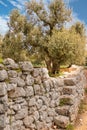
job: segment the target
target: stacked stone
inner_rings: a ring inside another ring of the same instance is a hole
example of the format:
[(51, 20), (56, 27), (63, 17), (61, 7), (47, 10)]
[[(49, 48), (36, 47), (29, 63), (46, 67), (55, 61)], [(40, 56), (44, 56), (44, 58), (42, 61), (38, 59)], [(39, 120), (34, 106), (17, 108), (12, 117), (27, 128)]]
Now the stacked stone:
[[(5, 129), (6, 130), (29, 130), (31, 129), (40, 130), (43, 128), (51, 128), (55, 116), (58, 115), (55, 110), (55, 107), (58, 107), (59, 103), (59, 98), (62, 88), (63, 84), (61, 81), (62, 79), (60, 80), (52, 78), (49, 78), (48, 71), (46, 68), (33, 68), (32, 64), (29, 62), (21, 62), (18, 64), (17, 64), (11, 59), (6, 59), (4, 62), (5, 67), (7, 71), (6, 71), (8, 75), (8, 79), (6, 79), (7, 90), (8, 96), (8, 102), (7, 121), (7, 125)], [(59, 85), (59, 89), (58, 87)]]
[(61, 128), (61, 130), (66, 128), (69, 123), (74, 123), (75, 120), (78, 112), (79, 105), (84, 96), (84, 88), (85, 84), (84, 83), (85, 79), (84, 74), (82, 69), (81, 69), (73, 75), (68, 78), (53, 78), (49, 77), (47, 68), (33, 68), (33, 65), (29, 62), (28, 61), (24, 62), (20, 62), (17, 64), (11, 59), (7, 58), (0, 66), (0, 118), (0, 130), (41, 130), (44, 128), (49, 128), (50, 130), (53, 129), (53, 126), (56, 125), (56, 127)]
[(66, 128), (68, 124), (74, 124), (77, 117), (78, 111), (79, 111), (79, 107), (81, 102), (84, 98), (84, 88), (86, 85), (86, 79), (84, 73), (83, 68), (79, 68), (81, 69), (76, 69), (78, 70), (73, 73), (67, 76), (68, 77), (64, 76), (67, 78), (64, 78), (64, 85), (62, 89), (62, 93), (59, 99), (60, 108), (58, 105), (58, 109), (57, 107), (56, 112), (60, 115), (56, 117), (55, 116), (54, 121), (56, 125), (61, 127), (62, 128)]
[(8, 100), (6, 88), (7, 87), (5, 81), (8, 77), (6, 70), (5, 70), (3, 65), (1, 63), (0, 66), (0, 130), (4, 130), (4, 129), (6, 126), (6, 115), (7, 117), (6, 113), (7, 109), (7, 104)]

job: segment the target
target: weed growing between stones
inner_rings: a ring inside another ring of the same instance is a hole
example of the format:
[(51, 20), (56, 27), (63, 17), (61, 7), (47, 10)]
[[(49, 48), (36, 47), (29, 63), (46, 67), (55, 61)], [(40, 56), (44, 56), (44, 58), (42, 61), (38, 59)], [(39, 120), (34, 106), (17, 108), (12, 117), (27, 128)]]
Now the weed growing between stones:
[(85, 88), (85, 94), (87, 94), (87, 88)]
[(72, 124), (68, 124), (66, 128), (66, 130), (74, 130), (74, 126)]
[(10, 130), (12, 130), (12, 109), (10, 109), (11, 111), (9, 122), (10, 126)]
[(3, 60), (4, 59), (0, 58), (0, 63), (3, 64)]
[(60, 101), (59, 106), (68, 105), (69, 105), (70, 101), (70, 99), (68, 98), (64, 98), (60, 99)]

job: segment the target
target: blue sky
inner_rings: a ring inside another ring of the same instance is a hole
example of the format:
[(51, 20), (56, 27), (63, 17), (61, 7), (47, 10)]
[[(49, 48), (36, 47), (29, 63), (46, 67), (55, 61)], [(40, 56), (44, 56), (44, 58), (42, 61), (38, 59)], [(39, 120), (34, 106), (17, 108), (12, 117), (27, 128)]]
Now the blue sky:
[[(24, 4), (26, 1), (30, 1), (28, 0), (0, 0), (0, 34), (4, 35), (8, 29), (7, 22), (9, 19), (9, 15), (12, 9), (17, 8), (22, 12), (24, 11)], [(79, 21), (84, 22), (84, 23), (86, 26), (87, 27), (86, 23), (87, 25), (87, 0), (65, 0), (65, 1), (68, 5), (69, 7), (70, 5), (70, 9), (71, 7), (73, 11), (72, 15), (73, 19), (69, 24), (68, 22), (68, 26), (69, 26), (76, 22), (77, 21)], [(45, 0), (43, 0), (45, 1), (47, 1)], [(50, 0), (47, 0), (48, 1)]]

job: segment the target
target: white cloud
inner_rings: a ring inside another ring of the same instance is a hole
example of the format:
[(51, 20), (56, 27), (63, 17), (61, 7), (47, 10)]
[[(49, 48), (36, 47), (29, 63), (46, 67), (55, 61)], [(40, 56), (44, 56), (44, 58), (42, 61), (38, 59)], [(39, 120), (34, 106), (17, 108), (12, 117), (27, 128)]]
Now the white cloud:
[(69, 4), (70, 3), (79, 1), (77, 0), (64, 0), (65, 2)]
[(6, 7), (7, 7), (7, 6), (4, 2), (0, 0), (0, 4)]
[(82, 20), (78, 18), (78, 14), (73, 11), (72, 15), (72, 19), (69, 23), (68, 21), (65, 26), (68, 28), (75, 24), (76, 22), (80, 22), (84, 24), (85, 25), (86, 33), (86, 37), (87, 35), (87, 26), (84, 20)]
[(8, 16), (0, 16), (0, 34), (3, 35), (8, 31), (8, 27), (7, 23), (8, 19)]
[[(4, 35), (8, 29), (7, 22), (8, 17), (6, 16), (0, 16), (0, 33)], [(28, 0), (8, 0), (12, 5), (22, 11), (24, 10), (24, 6), (26, 1), (30, 1)], [(72, 13), (73, 11), (72, 16), (72, 21), (66, 24), (67, 27), (69, 27), (76, 23), (78, 21), (79, 21), (85, 24), (85, 22), (80, 20), (78, 17), (78, 13), (77, 15), (73, 10)], [(63, 0), (69, 5), (70, 2), (75, 2), (79, 0)], [(4, 5), (4, 6), (8, 6), (7, 5), (0, 0), (0, 3)], [(87, 33), (87, 25), (85, 25), (86, 29), (86, 35)], [(46, 2), (47, 0), (44, 1)]]
[(29, 0), (8, 0), (10, 3), (11, 4), (15, 7), (22, 11), (23, 10), (24, 10), (25, 1), (26, 2)]
[(21, 10), (22, 10), (22, 5), (16, 1), (12, 0), (8, 0), (10, 3), (11, 4), (15, 7)]

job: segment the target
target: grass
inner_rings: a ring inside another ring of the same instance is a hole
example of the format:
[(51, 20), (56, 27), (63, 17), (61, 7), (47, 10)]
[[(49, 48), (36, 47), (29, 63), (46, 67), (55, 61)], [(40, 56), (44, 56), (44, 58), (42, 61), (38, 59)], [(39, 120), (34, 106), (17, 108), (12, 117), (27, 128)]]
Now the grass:
[(66, 128), (66, 130), (74, 130), (74, 126), (72, 124), (68, 124)]
[(62, 71), (58, 72), (60, 73), (53, 74), (49, 73), (50, 76), (52, 77), (56, 77), (63, 76), (64, 75)]
[(87, 96), (87, 86), (85, 89), (85, 93), (86, 97), (85, 98), (81, 103), (79, 107), (79, 114), (81, 114), (85, 112), (86, 110), (87, 112), (87, 100), (86, 102), (87, 98), (86, 100)]
[(87, 112), (87, 103), (86, 103), (83, 101), (82, 101), (79, 107), (79, 114), (81, 114), (85, 112), (86, 110)]
[(5, 83), (9, 83), (10, 81), (9, 77), (8, 79), (5, 79)]
[(22, 70), (21, 68), (20, 68), (14, 70), (18, 73), (23, 71)]
[(87, 96), (87, 88), (85, 88), (85, 93)]
[(67, 68), (69, 65), (61, 65), (60, 68), (61, 69)]
[(60, 101), (59, 106), (68, 105), (70, 101), (70, 99), (68, 98), (64, 98), (60, 99)]
[(0, 63), (2, 64), (3, 63), (3, 59), (1, 57), (0, 59)]

